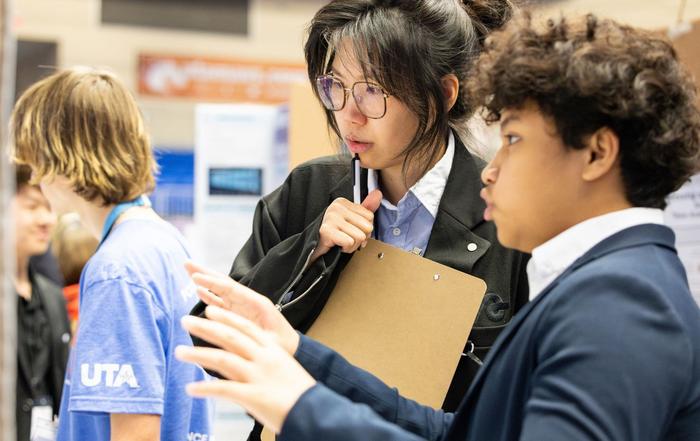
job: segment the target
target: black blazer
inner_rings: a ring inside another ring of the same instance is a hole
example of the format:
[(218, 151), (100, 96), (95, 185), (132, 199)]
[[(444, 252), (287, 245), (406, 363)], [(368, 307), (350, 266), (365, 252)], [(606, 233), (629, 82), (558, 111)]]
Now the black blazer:
[[(30, 270), (30, 277), (33, 288), (34, 287), (32, 295), (40, 296), (42, 308), (46, 314), (48, 321), (50, 340), (50, 365), (47, 380), (47, 384), (52, 400), (54, 416), (58, 414), (65, 376), (70, 344), (70, 330), (65, 301), (61, 288), (52, 281), (35, 271)], [(17, 424), (28, 431), (31, 417), (31, 393), (28, 379), (22, 374), (26, 369), (21, 368), (28, 365), (28, 361), (18, 354), (17, 400), (16, 404)]]
[[(319, 229), (326, 209), (334, 199), (341, 197), (352, 200), (352, 182), (350, 158), (342, 156), (331, 156), (313, 160), (295, 168), (280, 187), (260, 200), (256, 208), (252, 234), (235, 259), (230, 274), (232, 278), (278, 302), (287, 291), (294, 290), (292, 300), (281, 306), (284, 315), (294, 327), (304, 332), (310, 327), (324, 306), (342, 270), (351, 257), (336, 247), (307, 268), (305, 264), (319, 240)], [(471, 155), (456, 136), (455, 153), (452, 166), (424, 256), (429, 259), (483, 279), (487, 284), (487, 294), (465, 348), (465, 352), (472, 348), (479, 358), (483, 358), (500, 332), (519, 308), (527, 302), (528, 292), (525, 269), (527, 256), (515, 251), (506, 249), (497, 242), (494, 223), (483, 221), (485, 204), (479, 195), (482, 186), (480, 173), (486, 163)], [(463, 355), (444, 404), (445, 410), (454, 410), (466, 392), (479, 367), (471, 358)], [(201, 316), (204, 306), (200, 302), (192, 313)], [(477, 244), (476, 250), (469, 251), (468, 244)]]

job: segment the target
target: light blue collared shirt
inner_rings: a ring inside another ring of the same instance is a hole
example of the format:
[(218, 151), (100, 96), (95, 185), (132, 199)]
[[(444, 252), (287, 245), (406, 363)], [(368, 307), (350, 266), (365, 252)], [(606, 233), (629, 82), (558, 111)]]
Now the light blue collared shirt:
[(453, 162), (455, 147), (454, 135), (450, 132), (446, 151), (442, 158), (417, 182), (413, 185), (396, 206), (384, 198), (376, 214), (377, 227), (376, 238), (383, 242), (401, 249), (423, 255), (427, 246), (440, 203)]

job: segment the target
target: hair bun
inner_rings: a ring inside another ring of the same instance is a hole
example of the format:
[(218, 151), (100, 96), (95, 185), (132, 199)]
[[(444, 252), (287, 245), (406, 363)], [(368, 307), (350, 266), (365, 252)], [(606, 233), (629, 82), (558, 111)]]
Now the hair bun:
[(479, 35), (479, 38), (482, 42), (489, 34), (505, 25), (513, 15), (516, 7), (511, 0), (462, 0), (465, 9), (469, 15)]

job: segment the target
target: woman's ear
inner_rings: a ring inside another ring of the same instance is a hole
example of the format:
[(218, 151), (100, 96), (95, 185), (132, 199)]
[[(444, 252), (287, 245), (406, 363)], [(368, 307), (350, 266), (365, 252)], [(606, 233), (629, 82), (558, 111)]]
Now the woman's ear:
[(446, 111), (450, 112), (449, 111), (454, 105), (459, 95), (459, 81), (456, 75), (452, 74), (448, 74), (442, 77), (441, 82), (442, 91), (445, 98), (446, 107)]
[(594, 181), (606, 175), (614, 169), (618, 163), (620, 154), (619, 149), (619, 138), (615, 132), (606, 126), (598, 130), (590, 136), (586, 150), (588, 151), (587, 162), (584, 166), (582, 176), (585, 181)]

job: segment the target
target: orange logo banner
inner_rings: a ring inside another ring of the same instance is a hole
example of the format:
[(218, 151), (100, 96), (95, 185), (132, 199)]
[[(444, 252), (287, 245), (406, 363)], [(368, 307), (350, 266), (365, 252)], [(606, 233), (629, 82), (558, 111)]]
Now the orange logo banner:
[(299, 64), (271, 63), (230, 59), (222, 59), (182, 56), (169, 56), (146, 54), (140, 54), (139, 59), (138, 92), (143, 95), (166, 97), (179, 97), (205, 101), (245, 102), (274, 104), (289, 101), (290, 83), (308, 82), (305, 65)]

